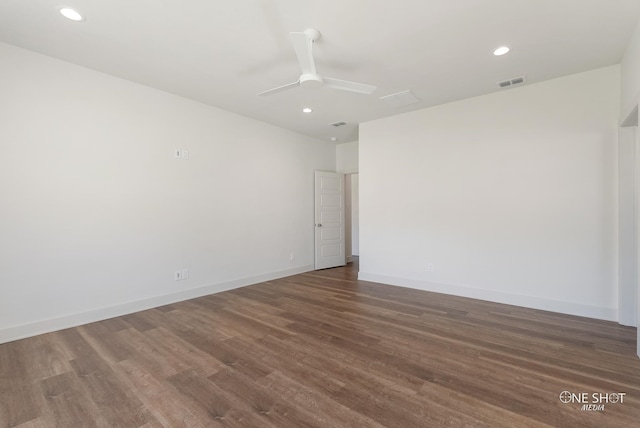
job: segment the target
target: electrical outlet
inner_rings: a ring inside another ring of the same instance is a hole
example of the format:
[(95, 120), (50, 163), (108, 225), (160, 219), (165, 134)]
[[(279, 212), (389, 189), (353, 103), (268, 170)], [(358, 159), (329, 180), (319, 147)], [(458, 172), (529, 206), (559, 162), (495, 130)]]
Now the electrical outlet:
[(290, 261), (294, 261), (295, 260), (295, 256), (293, 252), (291, 252), (290, 255)]
[(181, 279), (184, 280), (190, 279), (189, 278), (189, 270), (187, 269), (182, 269), (181, 274)]
[(182, 271), (180, 270), (176, 270), (174, 273), (174, 280), (178, 281), (179, 280), (183, 279), (182, 276)]
[(427, 272), (434, 272), (435, 268), (433, 263), (428, 263), (426, 267)]
[(188, 160), (190, 156), (188, 150), (179, 148), (175, 148), (177, 149), (174, 149), (174, 157), (177, 159), (181, 159)]

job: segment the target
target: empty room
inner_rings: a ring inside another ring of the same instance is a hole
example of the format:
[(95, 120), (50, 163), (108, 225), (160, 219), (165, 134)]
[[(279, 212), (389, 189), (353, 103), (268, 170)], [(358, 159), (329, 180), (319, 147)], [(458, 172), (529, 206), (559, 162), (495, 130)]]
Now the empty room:
[(636, 0), (375, 0), (97, 1), (3, 0), (0, 11), (0, 428), (76, 427), (640, 427), (640, 131), (640, 3)]

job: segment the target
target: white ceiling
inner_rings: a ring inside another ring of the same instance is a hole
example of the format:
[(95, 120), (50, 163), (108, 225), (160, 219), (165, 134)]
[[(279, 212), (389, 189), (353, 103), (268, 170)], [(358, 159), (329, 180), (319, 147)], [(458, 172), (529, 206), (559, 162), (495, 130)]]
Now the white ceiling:
[[(357, 124), (398, 113), (497, 91), (496, 82), (525, 74), (531, 83), (618, 63), (640, 15), (640, 0), (227, 0), (64, 0), (64, 4), (81, 11), (87, 20), (76, 24), (58, 15), (59, 0), (1, 0), (0, 5), (0, 41), (31, 50), (183, 96), (327, 141), (334, 135), (342, 142), (357, 140)], [(288, 33), (314, 27), (323, 35), (313, 48), (317, 67), (321, 75), (376, 85), (378, 89), (370, 96), (324, 88), (298, 88), (261, 98), (256, 93), (297, 80), (300, 71)], [(396, 110), (378, 98), (410, 89), (422, 102)], [(494, 57), (491, 52), (500, 45), (509, 45), (513, 51), (502, 57)], [(340, 120), (349, 123), (338, 129), (328, 125)], [(311, 115), (300, 112), (303, 106), (315, 109)]]

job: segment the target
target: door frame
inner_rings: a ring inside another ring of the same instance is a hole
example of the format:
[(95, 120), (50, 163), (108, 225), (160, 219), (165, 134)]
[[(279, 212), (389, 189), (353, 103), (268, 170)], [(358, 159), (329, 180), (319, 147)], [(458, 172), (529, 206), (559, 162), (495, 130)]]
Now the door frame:
[(623, 325), (630, 326), (637, 326), (637, 316), (636, 293), (638, 277), (638, 198), (636, 134), (635, 127), (624, 123), (630, 123), (625, 121), (620, 127), (618, 137), (618, 322)]
[[(640, 99), (636, 99), (620, 123), (619, 134), (619, 174), (622, 167), (632, 171), (625, 177), (619, 176), (618, 188), (619, 192), (619, 245), (618, 264), (619, 323), (626, 325), (636, 325), (637, 329), (637, 354), (640, 358), (640, 272), (638, 268), (640, 264), (640, 138), (640, 131), (638, 127), (640, 120), (640, 115), (639, 111)], [(629, 233), (634, 237), (633, 242), (624, 242)], [(632, 203), (627, 202), (624, 198), (632, 198)]]

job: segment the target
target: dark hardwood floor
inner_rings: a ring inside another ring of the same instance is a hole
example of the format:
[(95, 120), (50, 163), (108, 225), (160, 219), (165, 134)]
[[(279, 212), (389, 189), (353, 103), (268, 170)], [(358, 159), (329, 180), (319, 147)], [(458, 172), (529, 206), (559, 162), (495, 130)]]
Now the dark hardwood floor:
[[(351, 266), (290, 277), (70, 329), (0, 345), (0, 427), (398, 427), (640, 427), (640, 361), (635, 355), (635, 330), (612, 323), (372, 283), (356, 281), (357, 270)], [(586, 410), (574, 400), (586, 392), (592, 405), (593, 393), (605, 395), (611, 401), (595, 411)], [(574, 393), (573, 402), (565, 404), (559, 398), (563, 391)]]

